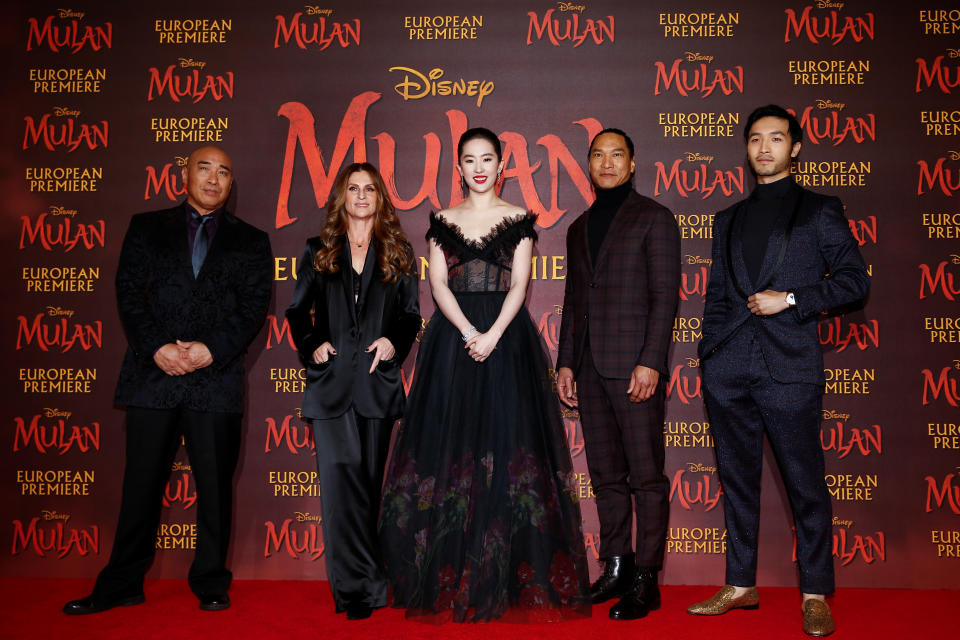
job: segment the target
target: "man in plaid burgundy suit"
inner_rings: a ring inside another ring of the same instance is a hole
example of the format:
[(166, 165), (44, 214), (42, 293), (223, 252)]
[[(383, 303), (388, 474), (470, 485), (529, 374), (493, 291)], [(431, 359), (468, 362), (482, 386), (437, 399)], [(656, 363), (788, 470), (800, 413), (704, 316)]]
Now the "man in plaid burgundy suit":
[[(669, 482), (664, 473), (663, 428), (667, 356), (678, 301), (680, 274), (680, 232), (670, 210), (633, 190), (634, 148), (630, 137), (618, 129), (604, 129), (592, 140), (589, 153), (589, 170), (597, 198), (591, 207), (571, 224), (566, 235), (568, 264), (557, 365), (559, 397), (568, 406), (579, 407), (588, 464), (600, 522), (600, 554), (605, 570), (591, 588), (593, 603), (621, 598), (608, 612), (612, 619), (636, 619), (661, 606), (656, 574), (662, 566), (667, 528)], [(636, 512), (636, 552), (631, 542), (634, 508)]]

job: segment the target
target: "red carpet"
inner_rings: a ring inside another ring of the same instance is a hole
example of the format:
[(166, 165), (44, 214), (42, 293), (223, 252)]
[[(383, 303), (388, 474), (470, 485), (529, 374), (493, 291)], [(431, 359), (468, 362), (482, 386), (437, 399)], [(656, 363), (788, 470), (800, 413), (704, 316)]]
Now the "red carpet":
[[(328, 639), (457, 638), (483, 640), (583, 640), (629, 638), (649, 640), (745, 640), (807, 638), (800, 630), (799, 595), (795, 589), (761, 588), (761, 608), (756, 611), (734, 611), (717, 618), (688, 616), (684, 611), (688, 603), (710, 596), (715, 587), (691, 586), (668, 586), (663, 588), (663, 608), (641, 621), (615, 622), (607, 619), (608, 604), (597, 606), (592, 619), (557, 624), (515, 625), (502, 623), (432, 626), (406, 620), (398, 609), (377, 610), (368, 621), (347, 621), (343, 615), (335, 615), (329, 588), (325, 582), (285, 581), (236, 581), (231, 591), (232, 608), (222, 612), (202, 612), (184, 581), (160, 580), (146, 583), (146, 604), (87, 616), (65, 616), (59, 611), (65, 601), (86, 595), (94, 581), (86, 580), (0, 578), (0, 638), (83, 640), (134, 640), (207, 638), (244, 639)], [(922, 591), (875, 589), (844, 589), (831, 602), (838, 631), (831, 638), (850, 640), (960, 640), (957, 612), (960, 607), (960, 591)]]

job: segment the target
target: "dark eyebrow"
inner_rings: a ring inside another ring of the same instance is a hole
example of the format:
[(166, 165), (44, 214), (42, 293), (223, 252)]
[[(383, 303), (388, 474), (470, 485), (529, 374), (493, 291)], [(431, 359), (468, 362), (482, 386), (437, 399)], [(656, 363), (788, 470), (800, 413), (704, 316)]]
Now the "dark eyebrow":
[[(197, 161), (198, 166), (199, 165), (212, 165), (213, 163), (209, 161), (201, 160)], [(219, 167), (228, 171), (233, 171), (230, 167), (226, 165), (220, 164)]]

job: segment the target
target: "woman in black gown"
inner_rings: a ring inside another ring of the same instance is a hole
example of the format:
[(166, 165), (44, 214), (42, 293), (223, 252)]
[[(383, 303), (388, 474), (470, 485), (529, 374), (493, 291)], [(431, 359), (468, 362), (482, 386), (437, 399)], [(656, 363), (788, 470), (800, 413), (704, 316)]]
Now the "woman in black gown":
[(429, 621), (556, 620), (590, 615), (589, 584), (574, 472), (542, 342), (523, 303), (530, 275), (536, 217), (500, 199), (495, 191), (503, 165), (499, 140), (487, 129), (473, 129), (465, 133), (458, 144), (458, 168), (469, 191), (465, 202), (429, 217), (430, 283), (438, 309), (429, 323), (419, 349), (413, 387), (386, 477), (380, 523), (380, 536), (388, 578), (394, 590), (394, 606), (406, 608), (408, 617), (422, 616)]
[(319, 236), (308, 239), (298, 270), (297, 286), (286, 316), (308, 379), (300, 414), (311, 422), (315, 437), (320, 486), (326, 568), (337, 612), (346, 611), (349, 620), (369, 617), (373, 608), (385, 606), (387, 586), (382, 570), (376, 531), (382, 481), (393, 423), (403, 412), (404, 400), (400, 368), (421, 326), (413, 252), (402, 230), (384, 184), (376, 168), (366, 162), (346, 165), (334, 182), (325, 225)]

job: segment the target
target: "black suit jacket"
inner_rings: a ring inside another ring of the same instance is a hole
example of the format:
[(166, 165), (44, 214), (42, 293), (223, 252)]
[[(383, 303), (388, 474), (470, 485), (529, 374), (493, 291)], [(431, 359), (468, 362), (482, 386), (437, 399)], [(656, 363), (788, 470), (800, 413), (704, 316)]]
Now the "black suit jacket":
[[(185, 206), (181, 204), (175, 208), (134, 215), (123, 242), (116, 279), (117, 302), (128, 343), (114, 398), (119, 404), (150, 408), (172, 408), (180, 406), (200, 411), (242, 413), (243, 383), (243, 357), (247, 347), (263, 323), (271, 294), (272, 256), (267, 234), (224, 211), (201, 270), (195, 279), (188, 244)], [(214, 359), (211, 365), (182, 376), (168, 376), (155, 363), (152, 356), (162, 345), (179, 341), (200, 341), (208, 347)]]
[[(395, 418), (402, 414), (405, 402), (400, 367), (409, 352), (422, 324), (418, 299), (418, 282), (414, 274), (405, 274), (393, 282), (385, 282), (375, 259), (376, 244), (371, 244), (362, 276), (359, 310), (354, 300), (350, 251), (345, 238), (337, 273), (318, 273), (314, 267), (314, 255), (323, 246), (319, 237), (309, 238), (298, 268), (295, 291), (286, 315), (301, 361), (306, 369), (307, 383), (300, 414), (305, 418), (326, 419), (338, 417), (353, 405), (359, 415), (370, 418)], [(389, 338), (397, 353), (389, 360), (381, 362), (373, 373), (368, 373), (374, 355), (365, 349), (379, 337)], [(338, 353), (325, 363), (319, 365), (313, 361), (313, 353), (323, 342), (330, 342)]]
[(595, 264), (591, 260), (587, 231), (589, 211), (577, 218), (568, 229), (566, 242), (568, 266), (556, 368), (569, 367), (577, 377), (587, 341), (598, 373), (603, 377), (627, 379), (636, 366), (642, 365), (665, 374), (673, 324), (679, 297), (680, 275), (680, 235), (675, 218), (668, 209), (632, 190), (617, 212), (605, 236)]
[[(818, 337), (817, 320), (820, 313), (865, 299), (869, 290), (869, 275), (838, 198), (814, 193), (793, 184), (791, 197), (796, 198), (797, 208), (781, 212), (770, 236), (757, 283), (751, 282), (742, 253), (741, 234), (745, 199), (718, 213), (714, 220), (711, 276), (708, 284), (702, 327), (703, 336), (697, 350), (703, 363), (722, 349), (722, 345), (746, 322), (755, 322), (759, 342), (771, 376), (777, 381), (824, 384), (823, 359)], [(795, 293), (796, 306), (773, 316), (755, 316), (748, 311), (746, 297), (764, 289)]]

